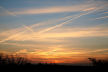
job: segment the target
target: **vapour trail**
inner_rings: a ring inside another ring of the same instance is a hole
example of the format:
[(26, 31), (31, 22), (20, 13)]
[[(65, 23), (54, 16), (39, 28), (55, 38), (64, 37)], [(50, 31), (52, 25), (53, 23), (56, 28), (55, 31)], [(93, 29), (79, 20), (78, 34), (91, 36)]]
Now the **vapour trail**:
[(39, 32), (38, 31), (39, 34), (42, 33), (49, 31), (58, 27), (60, 27), (64, 25), (64, 24), (68, 24), (68, 23), (81, 17), (82, 16), (92, 13), (97, 10), (99, 9), (95, 9), (95, 10), (87, 12), (88, 13), (83, 13), (77, 16), (66, 21), (60, 24), (50, 27)]
[(53, 24), (58, 22), (66, 20), (71, 18), (75, 16), (72, 15), (71, 16), (67, 16), (59, 19), (55, 19), (49, 20), (45, 22), (41, 22), (36, 24), (34, 24), (30, 26), (23, 25), (23, 27), (32, 32), (33, 33), (35, 33), (33, 29), (33, 28), (43, 25), (49, 24), (53, 23)]
[(9, 15), (15, 16), (17, 15), (12, 12), (8, 10), (3, 7), (0, 6), (0, 8), (6, 11)]
[(62, 18), (56, 19), (52, 19), (38, 23), (30, 25), (32, 26), (28, 26), (26, 27), (33, 28), (44, 25), (53, 23), (54, 24), (58, 22), (66, 20), (71, 18), (75, 16), (76, 15), (70, 15), (72, 16), (67, 16)]
[(29, 26), (23, 25), (24, 28), (34, 33), (36, 32), (34, 31), (33, 28), (41, 26), (48, 24), (54, 23), (52, 24), (54, 24), (58, 22), (66, 20), (71, 18), (77, 15), (70, 15), (72, 16), (67, 16), (62, 18), (56, 19), (52, 19), (42, 22), (35, 24), (33, 24)]
[[(37, 27), (42, 25), (49, 24), (53, 22), (53, 23), (57, 23), (57, 22), (65, 20), (70, 18), (74, 16), (72, 14), (71, 16), (67, 16), (62, 18), (53, 20), (49, 20), (45, 22), (41, 22), (36, 24), (30, 25), (32, 26), (27, 26), (23, 25), (24, 28), (26, 28), (26, 30), (23, 29), (23, 31), (12, 35), (8, 37), (7, 38), (0, 41), (0, 43), (10, 40), (13, 38), (14, 38), (23, 33), (27, 31), (28, 30), (32, 32), (34, 35), (35, 33), (32, 28)], [(22, 28), (18, 28), (21, 29), (22, 31)]]
[[(66, 18), (71, 18), (71, 19), (68, 20), (62, 23), (48, 28), (38, 32), (37, 34), (39, 34), (49, 31), (58, 27), (60, 27), (64, 25), (64, 24), (68, 24), (68, 23), (81, 17), (82, 16), (92, 13), (95, 11), (96, 11), (100, 8), (96, 9), (92, 11), (86, 12), (88, 13), (83, 13), (73, 18), (72, 18), (71, 17), (73, 16), (68, 16), (64, 17), (64, 19), (62, 17), (63, 21), (65, 18), (68, 19)], [(15, 37), (21, 33), (24, 33), (25, 31), (18, 33), (11, 36), (5, 39), (0, 41), (0, 43), (7, 41)], [(28, 27), (26, 27), (28, 31), (29, 29), (30, 31), (33, 30)], [(32, 25), (31, 27), (35, 27), (35, 24), (34, 26)], [(60, 18), (60, 20), (61, 20), (61, 19)]]
[(101, 19), (103, 19), (108, 18), (108, 16), (106, 16), (102, 17), (96, 18), (96, 20)]
[(10, 40), (13, 38), (14, 38), (18, 36), (23, 33), (24, 33), (24, 31), (19, 33), (18, 33), (8, 37), (8, 38), (1, 40), (0, 43)]
[(33, 29), (25, 25), (23, 25), (25, 28), (33, 33), (34, 33)]

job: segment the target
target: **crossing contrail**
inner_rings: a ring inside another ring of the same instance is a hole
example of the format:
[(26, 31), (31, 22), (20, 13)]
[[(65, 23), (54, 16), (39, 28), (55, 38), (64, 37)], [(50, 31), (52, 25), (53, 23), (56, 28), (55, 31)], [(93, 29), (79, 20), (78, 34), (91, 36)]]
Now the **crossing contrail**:
[(34, 33), (33, 29), (25, 25), (23, 25), (25, 28), (33, 33)]
[(98, 9), (95, 9), (95, 10), (87, 12), (88, 13), (83, 13), (77, 16), (66, 21), (57, 25), (50, 27), (39, 32), (37, 33), (43, 33), (54, 29), (62, 26), (69, 23), (69, 22), (73, 22), (72, 21), (77, 19), (81, 17), (82, 16), (92, 13)]
[[(54, 26), (48, 28), (38, 32), (37, 34), (40, 34), (54, 29), (60, 27), (73, 21), (74, 20), (75, 20), (81, 17), (82, 16), (92, 13), (97, 10), (100, 8), (93, 10), (86, 13), (81, 13), (81, 14), (74, 17), (72, 16), (67, 16), (58, 20), (59, 21), (60, 20), (64, 20), (70, 18), (70, 19), (64, 22)], [(20, 34), (25, 32), (26, 30), (25, 31), (18, 33), (8, 37), (8, 38), (5, 39), (0, 41), (0, 43), (10, 40), (15, 37), (16, 37)], [(34, 33), (34, 30), (33, 32), (32, 27), (34, 27), (39, 25), (35, 25), (33, 26), (33, 25), (29, 27), (28, 26), (24, 26), (26, 29)], [(73, 18), (72, 19), (72, 17), (73, 17)]]
[(49, 20), (45, 22), (41, 22), (36, 24), (30, 25), (32, 26), (27, 26), (23, 25), (24, 29), (25, 28), (27, 29), (25, 30), (21, 28), (18, 28), (21, 30), (19, 31), (24, 30), (21, 32), (19, 32), (12, 35), (0, 41), (0, 43), (10, 40), (14, 38), (27, 31), (28, 30), (32, 32), (34, 35), (36, 33), (37, 34), (39, 33), (34, 32), (33, 29), (35, 27), (36, 27), (47, 24), (53, 23), (57, 23), (57, 22), (65, 20), (73, 17), (73, 15), (70, 16), (67, 16), (62, 18), (53, 20)]
[(30, 26), (23, 25), (23, 27), (32, 32), (35, 33), (33, 30), (33, 28), (43, 25), (48, 24), (54, 23), (52, 24), (59, 22), (59, 21), (63, 21), (71, 18), (75, 16), (72, 15), (71, 16), (67, 16), (59, 19), (49, 20), (45, 22), (39, 22), (41, 23), (34, 24)]
[(75, 16), (73, 15), (69, 16), (66, 16), (62, 18), (56, 19), (50, 19), (46, 21), (40, 22), (41, 23), (32, 24), (31, 26), (27, 26), (31, 28), (35, 28), (35, 27), (44, 25), (53, 23), (54, 24), (58, 22), (66, 20), (71, 18)]

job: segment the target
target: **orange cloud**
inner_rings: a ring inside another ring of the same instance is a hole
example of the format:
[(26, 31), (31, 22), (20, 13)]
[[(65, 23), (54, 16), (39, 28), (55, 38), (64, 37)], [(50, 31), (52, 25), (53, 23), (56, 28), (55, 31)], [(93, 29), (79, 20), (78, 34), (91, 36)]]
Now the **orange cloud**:
[(105, 29), (102, 28), (104, 27), (92, 27), (88, 28), (77, 28), (75, 29), (76, 28), (72, 29), (67, 28), (69, 29), (65, 28), (67, 29), (62, 29), (62, 33), (60, 30), (60, 28), (54, 31), (55, 32), (50, 31), (52, 32), (48, 32), (39, 34), (37, 33), (39, 32), (29, 33), (30, 34), (22, 32), (17, 34), (14, 34), (14, 35), (0, 41), (1, 43), (7, 41), (7, 40), (20, 41), (27, 41), (25, 40), (30, 41), (49, 41), (53, 40), (51, 41), (56, 42), (59, 40), (53, 39), (48, 39), (51, 38), (57, 38), (72, 37), (76, 38), (79, 37), (97, 37), (102, 36), (100, 37), (104, 36), (108, 36), (107, 31), (108, 33), (108, 29), (103, 28)]
[(88, 11), (96, 9), (94, 8), (88, 8), (86, 9), (82, 10), (84, 11)]
[(23, 49), (21, 50), (15, 53), (19, 54), (26, 53), (27, 53), (29, 52), (25, 49)]

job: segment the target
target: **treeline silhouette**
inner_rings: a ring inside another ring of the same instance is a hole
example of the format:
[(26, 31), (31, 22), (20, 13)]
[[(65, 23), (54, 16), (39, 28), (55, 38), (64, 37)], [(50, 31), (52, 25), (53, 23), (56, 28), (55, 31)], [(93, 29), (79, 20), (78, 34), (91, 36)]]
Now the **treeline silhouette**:
[(108, 60), (98, 60), (95, 58), (87, 58), (92, 62), (93, 66), (102, 67), (108, 67)]
[(8, 66), (6, 65), (13, 66), (18, 65), (19, 66), (23, 65), (30, 64), (30, 61), (27, 59), (23, 57), (16, 55), (10, 55), (0, 54), (0, 66)]
[(108, 71), (107, 67), (108, 69), (108, 60), (98, 60), (95, 58), (88, 58), (89, 60), (90, 62), (91, 60), (92, 66), (80, 66), (66, 65), (61, 65), (53, 63), (49, 64), (50, 63), (44, 63), (32, 64), (31, 61), (26, 58), (22, 57), (18, 55), (12, 55), (0, 54), (0, 72), (6, 72), (4, 71), (8, 72), (6, 71), (14, 72), (18, 72), (16, 71), (21, 72), (98, 72), (96, 71), (101, 72), (106, 72)]

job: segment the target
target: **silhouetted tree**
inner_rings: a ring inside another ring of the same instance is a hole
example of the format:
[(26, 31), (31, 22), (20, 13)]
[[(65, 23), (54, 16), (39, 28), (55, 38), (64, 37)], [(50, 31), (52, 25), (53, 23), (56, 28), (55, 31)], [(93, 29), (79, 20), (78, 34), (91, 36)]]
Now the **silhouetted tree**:
[(27, 59), (23, 57), (21, 57), (17, 55), (10, 55), (0, 54), (0, 65), (24, 65), (29, 63), (31, 62)]
[(108, 60), (98, 60), (94, 58), (87, 58), (92, 62), (93, 66), (102, 66), (103, 67), (108, 66)]

